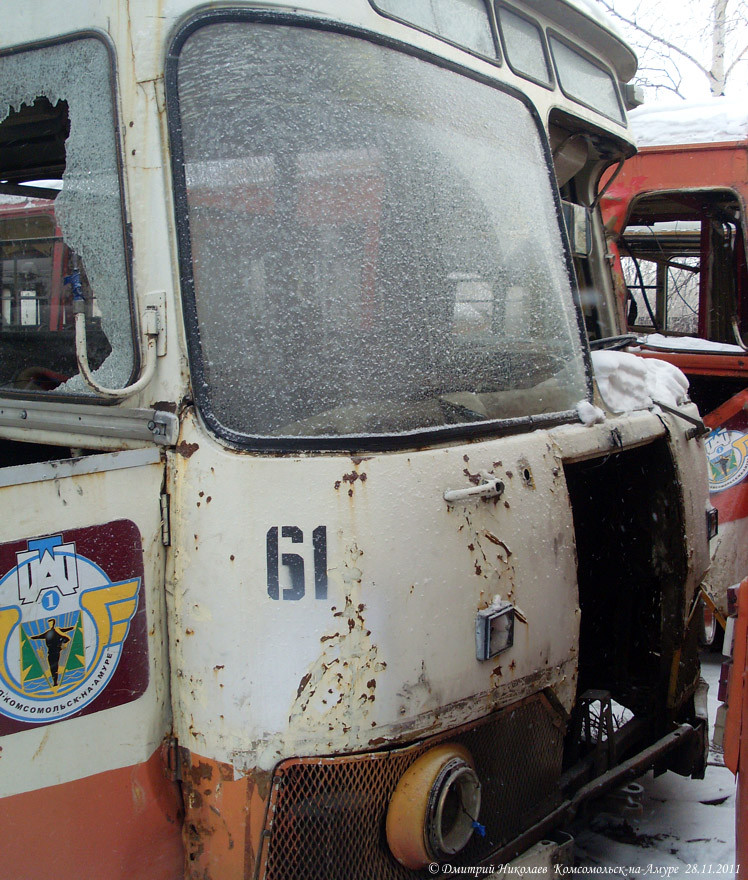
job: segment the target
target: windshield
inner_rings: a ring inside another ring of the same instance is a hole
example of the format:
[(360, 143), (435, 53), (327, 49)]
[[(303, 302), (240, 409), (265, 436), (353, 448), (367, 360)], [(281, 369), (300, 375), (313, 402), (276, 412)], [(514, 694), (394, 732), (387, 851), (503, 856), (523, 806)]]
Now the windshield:
[(327, 31), (240, 21), (205, 25), (186, 38), (178, 63), (178, 95), (184, 169), (189, 228), (182, 237), (188, 321), (192, 314), (191, 360), (196, 397), (210, 424), (242, 435), (309, 437), (392, 434), (569, 410), (586, 394), (584, 361), (548, 167), (535, 120), (521, 101), (486, 84), (374, 43)]

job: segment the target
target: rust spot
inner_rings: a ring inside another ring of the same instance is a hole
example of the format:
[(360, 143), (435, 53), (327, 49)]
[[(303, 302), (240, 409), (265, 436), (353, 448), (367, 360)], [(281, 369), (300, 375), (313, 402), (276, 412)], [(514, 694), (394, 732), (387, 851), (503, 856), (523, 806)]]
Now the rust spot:
[(191, 766), (190, 773), (193, 783), (197, 786), (201, 781), (212, 779), (213, 769), (210, 764), (203, 762), (199, 762)]
[(189, 458), (199, 449), (199, 445), (196, 443), (188, 443), (183, 441), (176, 445), (176, 452), (184, 458)]
[(349, 631), (353, 630), (355, 626), (355, 621), (349, 617), (348, 622)]
[(500, 461), (498, 461), (493, 463), (493, 468), (496, 469), (502, 467), (502, 462)]
[(307, 672), (302, 678), (299, 684), (297, 692), (297, 698), (299, 697), (306, 687), (310, 680), (312, 675), (311, 672)]
[(466, 454), (464, 454), (463, 457), (463, 461), (466, 463), (470, 462), (469, 461), (469, 456)]
[(469, 543), (471, 544), (468, 544), (468, 549), (472, 552), (473, 552), (475, 548), (473, 543)]
[(263, 800), (267, 800), (269, 796), (272, 781), (273, 771), (265, 771), (257, 769), (250, 774), (250, 782), (254, 782), (257, 790)]
[(366, 607), (364, 603), (358, 605), (357, 610), (358, 612), (362, 612), (365, 608)]
[[(494, 535), (486, 531), (484, 533), (487, 538), (493, 543), (498, 546), (502, 548), (506, 555), (507, 559), (513, 555), (512, 552), (506, 544), (501, 540)], [(501, 559), (500, 555), (498, 558)]]
[(479, 485), (481, 481), (480, 475), (476, 474), (471, 474), (466, 467), (463, 471), (464, 475), (468, 478), (469, 482), (474, 485)]
[[(369, 740), (369, 746), (378, 746), (383, 744), (387, 742), (387, 739), (384, 737), (380, 737), (373, 739)], [(371, 723), (374, 724), (374, 722)]]
[(513, 472), (508, 470), (506, 472), (507, 477), (511, 479), (513, 476)]
[(336, 481), (334, 484), (334, 486), (335, 490), (339, 490), (341, 485), (341, 481)]
[(188, 635), (194, 635), (194, 630), (189, 628), (185, 630), (185, 634)]
[(224, 669), (225, 667), (225, 665), (217, 665), (215, 666), (214, 667), (214, 671), (219, 671)]
[(376, 687), (376, 681), (375, 679), (371, 679), (368, 683), (367, 681), (367, 687), (371, 689), (375, 689)]
[(495, 675), (498, 677), (502, 677), (502, 669), (501, 665), (498, 665), (498, 666), (494, 668), (493, 673)]
[(200, 498), (204, 497), (205, 492), (201, 491), (198, 493)]
[(373, 456), (364, 457), (356, 456), (351, 456), (351, 460), (355, 466), (359, 466), (364, 461), (372, 460)]
[(474, 563), (475, 567), (475, 571), (476, 575), (480, 576), (482, 574), (482, 570), (477, 561)]
[(324, 642), (335, 638), (340, 636), (340, 632), (334, 634), (322, 636), (320, 639), (320, 642), (324, 643)]
[(235, 557), (232, 553), (232, 555), (230, 555), (230, 561), (232, 561), (232, 563), (235, 559)]
[(516, 661), (514, 660), (513, 659), (509, 665), (510, 670), (513, 671), (515, 670), (516, 666)]
[(163, 411), (172, 413), (176, 414), (177, 410), (177, 406), (176, 402), (166, 401), (159, 401), (152, 404), (152, 409), (159, 411)]
[(207, 496), (206, 500), (206, 504), (208, 504), (212, 501), (212, 497), (211, 496)]

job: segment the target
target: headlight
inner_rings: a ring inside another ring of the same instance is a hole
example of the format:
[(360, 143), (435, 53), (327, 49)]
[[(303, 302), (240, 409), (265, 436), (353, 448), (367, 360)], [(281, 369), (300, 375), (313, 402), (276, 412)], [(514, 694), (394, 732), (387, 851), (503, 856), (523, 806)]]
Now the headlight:
[(464, 849), (471, 838), (480, 808), (481, 784), (475, 771), (472, 757), (466, 748), (454, 744), (444, 744), (431, 749), (416, 760), (401, 777), (390, 801), (386, 819), (386, 834), (389, 847), (396, 859), (406, 867), (415, 870), (434, 862), (442, 861)]

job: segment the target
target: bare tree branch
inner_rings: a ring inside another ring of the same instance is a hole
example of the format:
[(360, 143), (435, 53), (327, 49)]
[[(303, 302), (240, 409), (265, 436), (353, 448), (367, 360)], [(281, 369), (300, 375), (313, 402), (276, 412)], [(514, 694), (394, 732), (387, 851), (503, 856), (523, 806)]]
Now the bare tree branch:
[(728, 67), (725, 76), (726, 80), (732, 71), (738, 63), (747, 59), (748, 53), (748, 43), (733, 60)]
[(748, 59), (748, 44), (745, 37), (748, 32), (748, 0), (681, 0), (680, 14), (674, 17), (661, 7), (647, 0), (596, 0), (619, 23), (641, 59), (637, 79), (647, 90), (664, 91), (683, 97), (683, 79), (680, 68), (684, 62), (690, 65), (705, 78), (713, 96), (723, 95), (737, 65)]
[(632, 27), (655, 42), (671, 50), (676, 52), (693, 64), (703, 73), (709, 77), (709, 71), (693, 56), (682, 48), (671, 42), (664, 37), (654, 33), (638, 22), (635, 17), (631, 19), (623, 15), (607, 0), (598, 0), (603, 7), (606, 8), (611, 15)]

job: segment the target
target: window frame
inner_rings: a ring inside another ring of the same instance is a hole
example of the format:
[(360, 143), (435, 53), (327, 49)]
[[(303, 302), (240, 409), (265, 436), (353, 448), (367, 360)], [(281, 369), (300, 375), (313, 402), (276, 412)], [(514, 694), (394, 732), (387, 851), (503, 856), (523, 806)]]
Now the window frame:
[[(593, 396), (593, 373), (576, 279), (566, 231), (562, 221), (561, 203), (553, 171), (552, 157), (547, 136), (537, 109), (529, 97), (516, 88), (415, 46), (381, 34), (334, 20), (322, 20), (301, 14), (269, 10), (233, 9), (202, 10), (186, 21), (173, 36), (166, 59), (165, 83), (182, 306), (193, 391), (206, 385), (194, 282), (186, 180), (178, 89), (179, 61), (181, 50), (188, 38), (199, 29), (218, 23), (253, 23), (290, 26), (340, 34), (364, 40), (420, 59), (494, 88), (520, 100), (530, 114), (537, 130), (548, 173), (550, 192), (558, 216), (565, 271), (569, 280), (575, 324), (585, 377), (586, 398), (591, 401)], [(423, 428), (396, 433), (311, 436), (275, 436), (246, 434), (225, 426), (210, 408), (210, 397), (194, 392), (197, 409), (208, 430), (227, 445), (244, 450), (284, 453), (300, 450), (321, 452), (399, 450), (459, 440), (464, 441), (487, 436), (501, 436), (569, 423), (579, 419), (575, 409), (552, 413)]]
[[(501, 44), (503, 56), (509, 69), (517, 76), (551, 91), (555, 91), (557, 83), (555, 66), (552, 60), (545, 29), (540, 22), (520, 10), (501, 0), (495, 0), (495, 17), (497, 30)], [(500, 15), (498, 10), (502, 8), (515, 15), (525, 20), (537, 28), (549, 76), (549, 82), (545, 82), (519, 70), (512, 64), (507, 47), (507, 43), (501, 23)]]
[[(125, 273), (125, 284), (128, 302), (127, 306), (130, 323), (130, 336), (132, 347), (132, 369), (125, 384), (131, 384), (140, 373), (142, 356), (134, 292), (132, 227), (129, 218), (125, 180), (125, 166), (118, 84), (118, 73), (116, 49), (113, 41), (109, 35), (95, 29), (85, 29), (53, 38), (21, 44), (0, 50), (0, 59), (51, 47), (69, 44), (81, 40), (95, 39), (103, 46), (108, 56), (109, 88), (110, 95), (120, 211), (120, 222)], [(93, 404), (105, 406), (115, 406), (120, 402), (93, 394), (63, 393), (55, 391), (0, 388), (0, 397), (70, 404)]]
[(420, 32), (436, 38), (477, 58), (502, 67), (503, 61), (500, 41), (498, 37), (498, 30), (492, 7), (491, 0), (481, 0), (486, 9), (487, 17), (496, 55), (495, 57), (487, 56), (469, 47), (451, 40), (447, 37), (423, 27), (407, 19), (399, 17), (379, 6), (377, 0), (369, 0), (370, 4), (378, 15), (405, 25)]
[[(567, 36), (552, 28), (548, 28), (546, 35), (552, 63), (558, 85), (562, 93), (571, 101), (619, 125), (625, 130), (627, 125), (626, 111), (617, 79), (613, 71), (597, 58), (580, 46), (572, 43)], [(620, 111), (620, 118), (611, 116), (600, 108), (589, 104), (568, 92), (564, 87), (552, 45), (553, 38), (559, 42), (601, 71), (608, 75), (613, 85), (614, 94)]]

